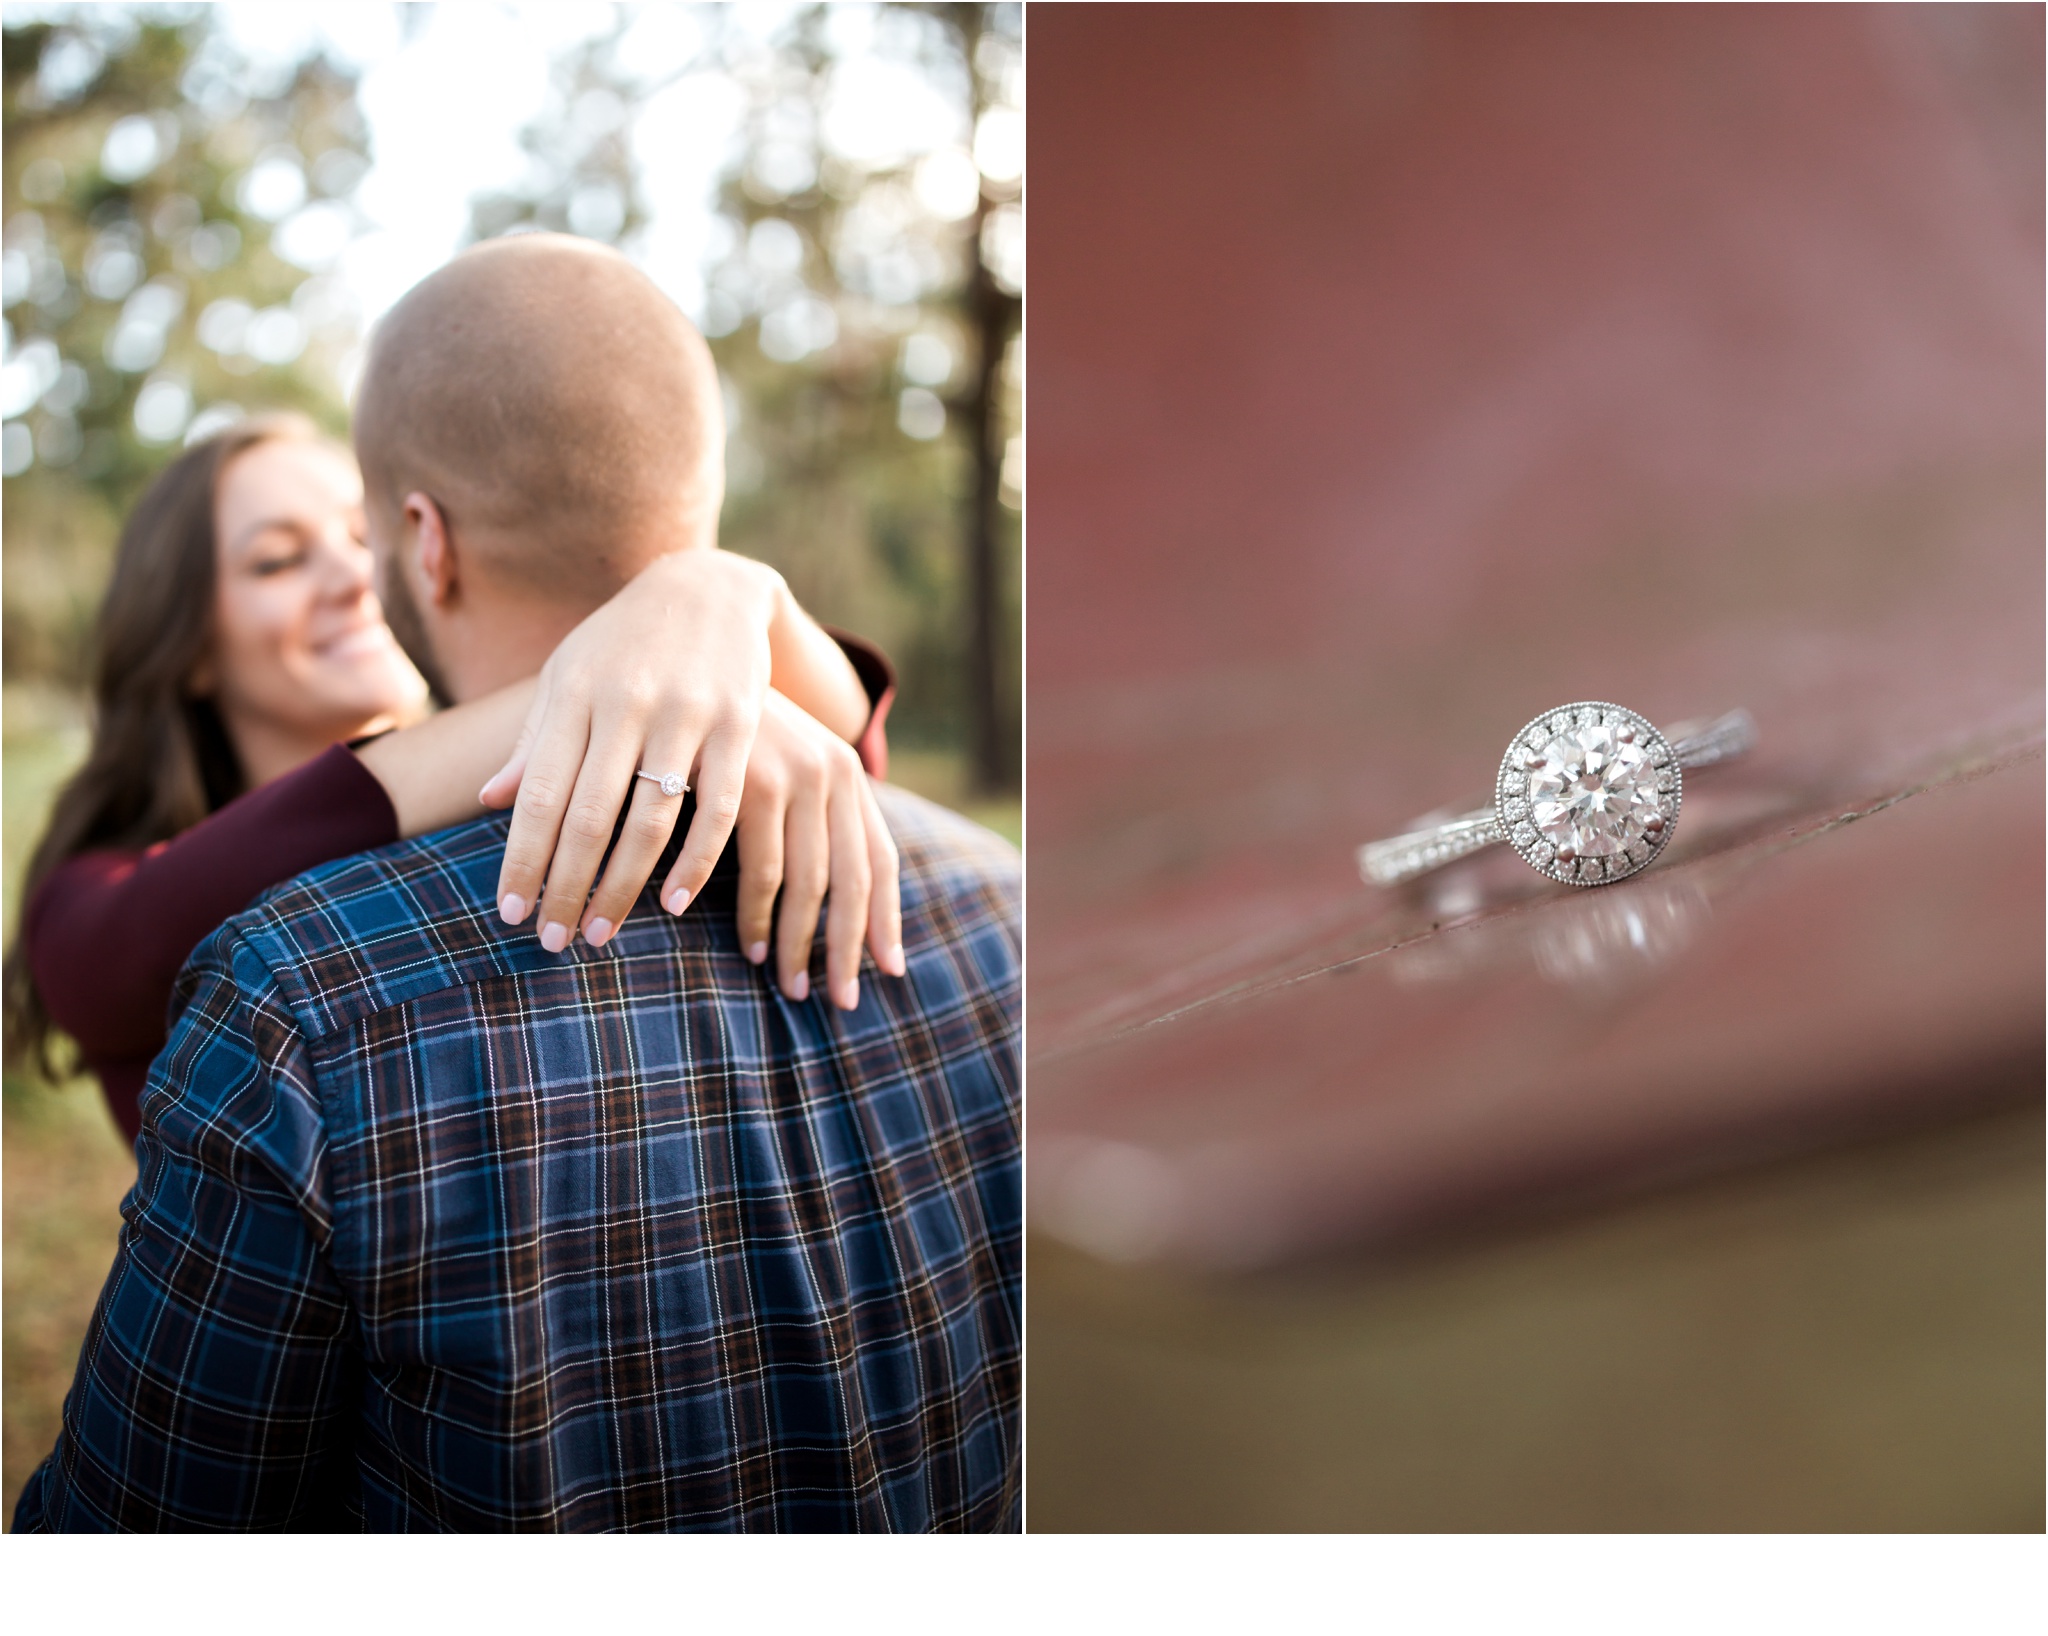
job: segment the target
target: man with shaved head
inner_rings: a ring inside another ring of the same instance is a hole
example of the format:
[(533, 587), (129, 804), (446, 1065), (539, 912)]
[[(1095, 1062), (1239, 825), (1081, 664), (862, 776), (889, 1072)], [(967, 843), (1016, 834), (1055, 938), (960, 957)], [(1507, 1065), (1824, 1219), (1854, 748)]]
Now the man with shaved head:
[[(698, 331), (644, 275), (614, 252), (565, 236), (532, 234), (491, 241), (464, 254), (413, 289), (380, 323), (357, 395), (355, 438), (372, 528), (390, 543), (421, 527), (458, 531), (485, 593), (498, 599), (489, 627), (443, 633), (461, 651), (447, 660), (460, 665), (475, 645), (498, 646), (507, 616), (565, 630), (658, 556), (714, 542), (722, 491), (723, 414), (716, 371)], [(423, 628), (408, 577), (388, 572), (389, 552), (380, 555), (389, 618), (437, 688), (442, 661)]]
[[(582, 772), (535, 744), (515, 815), (492, 814), (305, 874), (225, 924), (184, 970), (170, 1042), (150, 1072), (138, 1186), (53, 1455), (23, 1493), (17, 1529), (1010, 1529), (1019, 1525), (1018, 864), (1008, 846), (958, 817), (850, 771), (901, 849), (901, 922), (845, 939), (837, 875), (825, 900), (825, 967), (771, 970), (742, 942), (739, 851), (761, 842), (735, 792), (748, 758), (704, 724), (650, 722), (643, 765)], [(526, 234), (472, 249), (417, 286), (378, 326), (355, 408), (370, 538), (391, 623), (444, 699), (468, 701), (539, 670), (560, 641), (623, 585), (673, 573), (680, 633), (692, 567), (715, 565), (723, 432), (718, 381), (702, 338), (654, 286), (617, 254), (561, 237)], [(841, 665), (853, 737), (867, 704), (829, 637), (778, 612), (768, 641)], [(601, 880), (549, 848), (593, 816), (614, 837)], [(824, 883), (792, 862), (779, 902), (810, 948)], [(664, 885), (619, 901), (613, 883), (667, 867)], [(676, 794), (688, 768), (704, 801)]]
[(458, 258), (410, 292), (380, 325), (358, 394), (356, 440), (368, 501), (388, 530), (398, 530), (404, 495), (432, 494), (497, 575), (558, 602), (596, 606), (654, 558), (676, 549), (679, 530), (703, 545), (713, 541), (722, 494), (723, 416), (717, 375), (704, 341), (684, 316), (643, 274), (614, 252), (565, 236), (532, 234), (491, 241)]

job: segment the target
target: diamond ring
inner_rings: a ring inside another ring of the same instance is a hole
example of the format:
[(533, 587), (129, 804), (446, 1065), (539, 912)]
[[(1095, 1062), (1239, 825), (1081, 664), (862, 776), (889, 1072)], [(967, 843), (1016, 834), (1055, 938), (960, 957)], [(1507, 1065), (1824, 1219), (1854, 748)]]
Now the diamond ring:
[(1604, 702), (1580, 702), (1543, 712), (1516, 735), (1502, 758), (1493, 805), (1358, 848), (1358, 865), (1365, 881), (1381, 886), (1406, 880), (1495, 844), (1506, 842), (1534, 869), (1553, 880), (1586, 887), (1618, 881), (1644, 868), (1668, 845), (1679, 818), (1683, 774), (1742, 754), (1755, 743), (1756, 728), (1747, 711), (1736, 710), (1710, 723), (1675, 726), (1667, 735), (1634, 711)]
[(658, 775), (644, 770), (636, 770), (635, 776), (658, 784), (664, 795), (673, 797), (683, 795), (689, 788), (682, 775), (675, 772)]

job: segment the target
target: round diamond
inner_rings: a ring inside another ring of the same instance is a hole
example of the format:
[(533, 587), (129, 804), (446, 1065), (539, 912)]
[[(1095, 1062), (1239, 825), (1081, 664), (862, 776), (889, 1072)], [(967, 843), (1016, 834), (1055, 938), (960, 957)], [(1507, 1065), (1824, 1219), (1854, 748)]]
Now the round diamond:
[(1494, 808), (1500, 832), (1530, 867), (1554, 880), (1583, 887), (1617, 882), (1651, 863), (1670, 841), (1679, 813), (1681, 777), (1667, 740), (1644, 716), (1609, 703), (1577, 703), (1545, 712), (1522, 729), (1503, 757)]
[(672, 772), (662, 778), (660, 787), (665, 795), (673, 797), (681, 795), (686, 787), (685, 782), (681, 774)]
[(1583, 711), (1580, 723), (1550, 737), (1530, 778), (1531, 818), (1538, 832), (1562, 853), (1591, 858), (1621, 854), (1646, 835), (1646, 821), (1660, 814), (1658, 796), (1661, 778), (1642, 745), (1622, 736), (1625, 731), (1602, 722), (1586, 723)]

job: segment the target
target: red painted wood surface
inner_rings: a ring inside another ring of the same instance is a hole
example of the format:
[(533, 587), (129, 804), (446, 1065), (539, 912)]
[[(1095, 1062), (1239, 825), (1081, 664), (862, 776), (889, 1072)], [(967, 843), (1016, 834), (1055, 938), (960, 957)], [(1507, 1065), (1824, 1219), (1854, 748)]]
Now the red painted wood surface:
[[(1033, 191), (1028, 579), (1029, 1149), (1034, 1223), (1104, 1253), (1241, 1263), (1407, 1234), (1941, 1115), (2040, 1049), (2042, 1016), (2043, 302), (2040, 8), (1044, 7), (1030, 17)], [(1351, 852), (1433, 807), (1482, 799), (1510, 733), (1539, 710), (1582, 697), (1622, 702), (1663, 723), (1747, 704), (1764, 738), (1749, 765), (1696, 774), (1668, 861), (1623, 886), (1573, 892), (1497, 859), (1402, 894), (1361, 885)]]

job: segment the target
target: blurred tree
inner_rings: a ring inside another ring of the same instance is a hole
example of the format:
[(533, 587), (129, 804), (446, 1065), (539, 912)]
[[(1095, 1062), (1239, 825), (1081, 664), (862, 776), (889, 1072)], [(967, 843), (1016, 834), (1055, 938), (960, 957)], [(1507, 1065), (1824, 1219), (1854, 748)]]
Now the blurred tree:
[(0, 469), (6, 477), (4, 648), (8, 676), (82, 681), (87, 633), (122, 515), (180, 441), (228, 422), (248, 408), (296, 407), (340, 433), (347, 416), (337, 385), (341, 352), (353, 343), (357, 314), (337, 281), (320, 275), (358, 228), (349, 197), (367, 165), (352, 81), (319, 58), (263, 74), (238, 58), (206, 7), (128, 9), (85, 6), (5, 29), (0, 61), (4, 90), (4, 366), (0, 366)]
[[(473, 237), (539, 224), (621, 244), (702, 317), (729, 390), (727, 542), (780, 566), (809, 606), (884, 643), (902, 669), (898, 740), (968, 747), (982, 787), (1013, 790), (1018, 774), (1022, 53), (1017, 5), (811, 6), (792, 12), (768, 40), (728, 6), (621, 6), (607, 29), (560, 54), (547, 107), (526, 133), (527, 175), (473, 205)], [(260, 68), (239, 58), (211, 7), (47, 7), (5, 29), (5, 357), (0, 382), (6, 498), (6, 672), (75, 683), (119, 516), (180, 441), (245, 408), (297, 405), (339, 431), (345, 415), (338, 384), (361, 323), (342, 282), (325, 271), (362, 224), (350, 199), (367, 162), (352, 80), (319, 58)], [(893, 131), (860, 133), (846, 115), (864, 86), (870, 124), (878, 101)], [(699, 233), (705, 188), (718, 196), (708, 242)], [(722, 163), (706, 147), (737, 122)]]
[[(739, 136), (717, 178), (719, 210), (698, 309), (728, 390), (726, 543), (777, 565), (810, 608), (884, 643), (902, 670), (899, 737), (967, 745), (979, 786), (1013, 791), (1019, 779), (1022, 56), (1019, 6), (962, 5), (803, 8), (765, 48), (722, 7), (694, 7), (702, 39), (680, 68), (651, 79), (643, 73), (632, 14), (558, 60), (554, 98), (524, 139), (534, 162), (520, 185), (475, 202), (474, 238), (537, 225), (600, 239), (647, 259), (646, 159), (692, 101), (737, 92)], [(944, 101), (954, 133), (934, 146), (875, 150), (847, 140), (836, 113), (850, 73), (905, 73)]]

